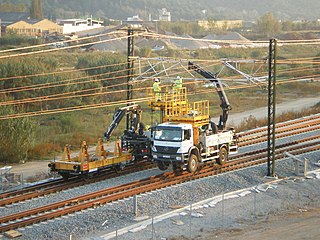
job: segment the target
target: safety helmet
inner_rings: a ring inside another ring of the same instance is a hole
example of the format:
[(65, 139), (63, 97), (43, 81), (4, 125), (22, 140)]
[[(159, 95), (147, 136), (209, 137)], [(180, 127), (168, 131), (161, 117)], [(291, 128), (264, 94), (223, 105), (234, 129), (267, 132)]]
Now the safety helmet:
[(156, 82), (160, 82), (160, 79), (159, 78), (155, 78), (154, 82), (155, 81)]

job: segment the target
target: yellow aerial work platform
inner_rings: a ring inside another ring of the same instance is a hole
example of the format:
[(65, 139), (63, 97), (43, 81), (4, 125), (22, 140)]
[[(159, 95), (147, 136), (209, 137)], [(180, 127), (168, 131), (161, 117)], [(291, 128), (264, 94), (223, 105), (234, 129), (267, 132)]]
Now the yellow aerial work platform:
[(209, 101), (207, 100), (199, 101), (191, 103), (188, 103), (187, 96), (187, 91), (185, 87), (178, 89), (174, 89), (170, 92), (167, 88), (164, 92), (160, 92), (160, 97), (158, 94), (157, 100), (154, 93), (150, 91), (149, 94), (149, 106), (154, 110), (160, 109), (163, 113), (162, 122), (172, 122), (189, 123), (193, 125), (193, 127), (199, 127), (209, 123)]

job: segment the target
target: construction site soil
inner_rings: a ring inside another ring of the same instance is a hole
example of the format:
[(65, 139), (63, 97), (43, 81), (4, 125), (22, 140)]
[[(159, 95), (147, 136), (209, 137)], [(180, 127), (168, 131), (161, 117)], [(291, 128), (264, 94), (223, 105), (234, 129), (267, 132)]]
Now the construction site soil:
[[(202, 232), (204, 233), (192, 239), (199, 240), (217, 239), (226, 240), (267, 240), (271, 239), (284, 240), (317, 240), (320, 236), (320, 208), (306, 210), (304, 209), (298, 209), (294, 211), (279, 214), (269, 215), (267, 219), (263, 219), (259, 220), (241, 228), (234, 228), (216, 231)], [(174, 237), (169, 240), (185, 240), (190, 238), (182, 237)]]

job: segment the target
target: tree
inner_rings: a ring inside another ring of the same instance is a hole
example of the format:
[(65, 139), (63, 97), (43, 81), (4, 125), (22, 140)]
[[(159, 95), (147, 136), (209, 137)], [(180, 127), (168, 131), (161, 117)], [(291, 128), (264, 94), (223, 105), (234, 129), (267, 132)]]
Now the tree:
[(19, 4), (5, 3), (1, 3), (0, 6), (0, 12), (26, 12), (26, 6), (23, 4)]
[(31, 4), (31, 8), (30, 12), (31, 16), (33, 19), (37, 19), (39, 20), (43, 19), (43, 12), (42, 7), (41, 0), (32, 0)]
[(285, 20), (282, 24), (282, 30), (285, 31), (292, 31), (293, 27), (293, 22), (288, 20), (286, 22)]
[[(90, 68), (89, 70), (85, 70), (87, 74), (95, 77), (101, 79), (101, 83), (95, 82), (85, 84), (93, 88), (97, 88), (101, 87), (101, 91), (108, 91), (108, 88), (112, 87), (113, 90), (118, 89), (122, 89), (127, 86), (125, 85), (127, 80), (126, 75), (126, 69), (127, 65), (125, 64), (126, 60), (125, 55), (119, 54), (108, 53), (104, 53), (93, 52), (84, 55), (78, 58), (76, 68), (80, 69), (85, 68)], [(112, 95), (106, 95), (106, 98), (113, 101), (123, 99), (123, 94), (116, 94)], [(95, 99), (98, 100), (98, 98)]]
[(271, 12), (270, 12), (260, 17), (262, 18), (258, 19), (256, 27), (257, 28), (257, 32), (264, 34), (268, 37), (272, 37), (276, 34), (280, 32), (281, 28), (281, 26), (278, 19), (277, 19), (273, 16)]
[[(34, 140), (34, 135), (36, 128), (35, 122), (27, 118), (21, 118), (17, 119), (0, 120), (0, 162), (5, 164), (9, 163), (23, 161), (27, 160), (28, 154), (33, 144)], [(12, 107), (8, 106), (2, 106), (0, 109), (0, 115), (2, 116), (14, 114), (19, 112), (22, 110), (16, 110)]]

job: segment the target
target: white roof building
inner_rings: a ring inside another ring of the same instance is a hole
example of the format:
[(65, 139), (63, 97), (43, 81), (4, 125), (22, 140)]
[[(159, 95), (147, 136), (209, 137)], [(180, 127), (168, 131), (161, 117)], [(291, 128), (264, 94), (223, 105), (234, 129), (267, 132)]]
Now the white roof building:
[(59, 19), (58, 18), (57, 23), (63, 27), (63, 34), (67, 34), (74, 33), (82, 31), (89, 30), (102, 27), (103, 21), (97, 20), (93, 20), (92, 18), (88, 18), (86, 19)]
[(171, 13), (167, 11), (167, 9), (165, 8), (161, 8), (163, 9), (159, 10), (159, 21), (169, 21), (170, 23), (171, 19)]

